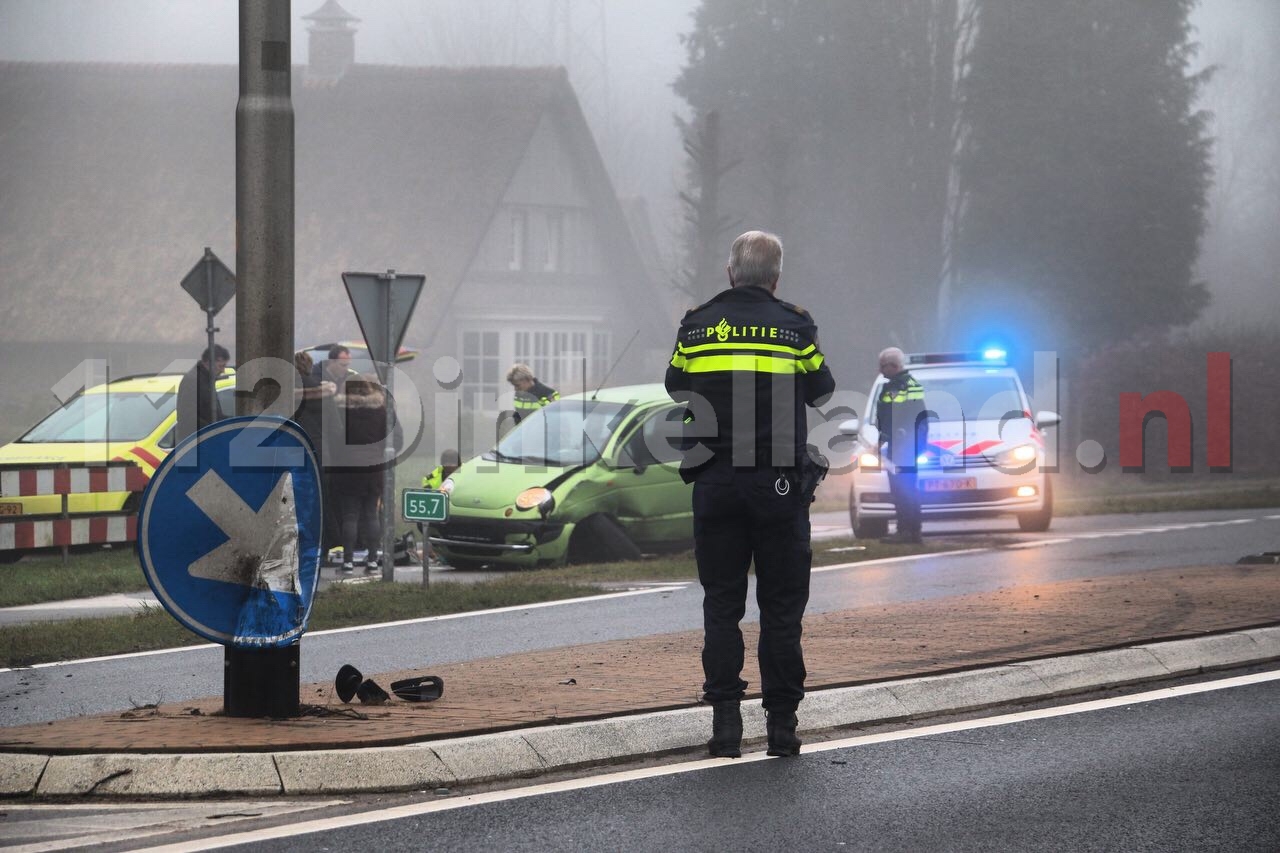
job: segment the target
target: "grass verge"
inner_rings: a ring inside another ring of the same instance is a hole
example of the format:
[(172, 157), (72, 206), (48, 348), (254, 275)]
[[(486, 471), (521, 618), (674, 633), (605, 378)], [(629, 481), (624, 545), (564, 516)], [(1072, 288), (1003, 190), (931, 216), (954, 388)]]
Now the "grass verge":
[(1227, 490), (1216, 492), (1188, 492), (1181, 494), (1156, 494), (1148, 495), (1140, 493), (1086, 496), (1059, 501), (1055, 508), (1055, 514), (1063, 517), (1120, 513), (1144, 513), (1207, 510), (1256, 509), (1280, 507), (1280, 487), (1274, 486), (1263, 487)]
[(0, 566), (0, 576), (4, 578), (0, 588), (0, 607), (10, 607), (118, 593), (129, 593), (147, 589), (147, 584), (134, 551), (130, 549), (94, 550), (70, 555), (67, 565), (62, 564), (60, 556), (46, 556), (28, 557), (9, 565)]
[[(312, 631), (581, 597), (602, 591), (591, 586), (515, 576), (479, 583), (440, 582), (426, 589), (416, 585), (372, 583), (334, 585), (316, 594), (307, 628)], [(131, 615), (52, 622), (38, 622), (0, 628), (0, 663), (9, 667), (27, 666), (37, 663), (95, 657), (201, 644), (207, 641), (189, 631), (159, 606), (151, 606)]]

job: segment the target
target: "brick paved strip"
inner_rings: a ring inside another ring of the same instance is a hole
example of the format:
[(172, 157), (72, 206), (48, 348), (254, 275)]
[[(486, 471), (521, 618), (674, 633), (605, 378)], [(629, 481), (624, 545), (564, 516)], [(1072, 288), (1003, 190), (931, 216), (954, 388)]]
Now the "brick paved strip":
[[(700, 632), (693, 631), (501, 656), (425, 669), (446, 679), (445, 698), (433, 703), (392, 702), (380, 707), (340, 704), (330, 683), (303, 685), (301, 700), (318, 714), (289, 720), (250, 720), (220, 716), (221, 697), (140, 710), (0, 729), (0, 751), (51, 753), (140, 752), (241, 752), (386, 746), (484, 732), (688, 706), (697, 703), (700, 692)], [(886, 680), (1280, 623), (1280, 566), (1230, 566), (1169, 569), (1113, 577), (1020, 586), (993, 592), (812, 615), (806, 619), (805, 644), (810, 690)], [(757, 625), (743, 626), (749, 652), (746, 679), (757, 689), (758, 676), (753, 659)], [(395, 679), (424, 673), (407, 671), (374, 676), (385, 687)]]

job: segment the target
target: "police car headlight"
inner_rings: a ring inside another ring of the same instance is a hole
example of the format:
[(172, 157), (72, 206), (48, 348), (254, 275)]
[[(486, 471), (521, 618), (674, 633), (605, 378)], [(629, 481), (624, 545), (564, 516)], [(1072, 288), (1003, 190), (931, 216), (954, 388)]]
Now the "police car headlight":
[(450, 477), (444, 480), (438, 490), (447, 494), (451, 494), (455, 486), (454, 480)]
[(1000, 453), (995, 460), (998, 467), (1016, 469), (1023, 468), (1036, 461), (1038, 457), (1038, 449), (1032, 444), (1022, 444)]
[(864, 470), (871, 471), (879, 470), (881, 466), (881, 461), (878, 454), (871, 452), (864, 452), (858, 456), (858, 466)]
[(548, 514), (554, 506), (554, 497), (549, 489), (542, 487), (531, 487), (520, 493), (515, 500), (515, 505), (518, 510), (525, 511), (537, 508), (544, 515)]

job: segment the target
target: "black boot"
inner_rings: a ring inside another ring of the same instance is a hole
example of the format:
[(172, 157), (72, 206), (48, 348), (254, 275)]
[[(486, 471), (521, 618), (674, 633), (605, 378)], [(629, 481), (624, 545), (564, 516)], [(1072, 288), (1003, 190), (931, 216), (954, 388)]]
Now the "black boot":
[(798, 721), (795, 712), (766, 712), (766, 724), (768, 744), (767, 755), (772, 756), (795, 756), (800, 752), (801, 742), (797, 735), (796, 730)]
[(735, 758), (740, 757), (743, 728), (739, 701), (726, 701), (713, 704), (712, 738), (706, 744), (712, 757), (726, 757)]

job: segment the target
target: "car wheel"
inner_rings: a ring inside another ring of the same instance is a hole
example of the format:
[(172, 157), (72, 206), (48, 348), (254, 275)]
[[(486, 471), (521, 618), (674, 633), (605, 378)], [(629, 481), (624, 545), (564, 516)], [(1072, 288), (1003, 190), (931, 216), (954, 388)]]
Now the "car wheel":
[(1046, 476), (1044, 494), (1044, 505), (1040, 511), (1032, 513), (1022, 513), (1017, 516), (1020, 529), (1027, 532), (1046, 532), (1050, 527), (1053, 515), (1053, 492), (1051, 482)]
[(888, 519), (868, 518), (860, 519), (857, 510), (854, 490), (851, 485), (849, 493), (849, 510), (850, 522), (854, 537), (858, 539), (874, 539), (886, 536), (888, 529)]
[(0, 565), (5, 565), (15, 563), (23, 557), (23, 552), (18, 550), (5, 550), (0, 552)]
[(642, 552), (630, 539), (620, 524), (610, 516), (599, 514), (585, 518), (576, 525), (570, 541), (567, 560), (572, 563), (611, 562), (642, 559)]

